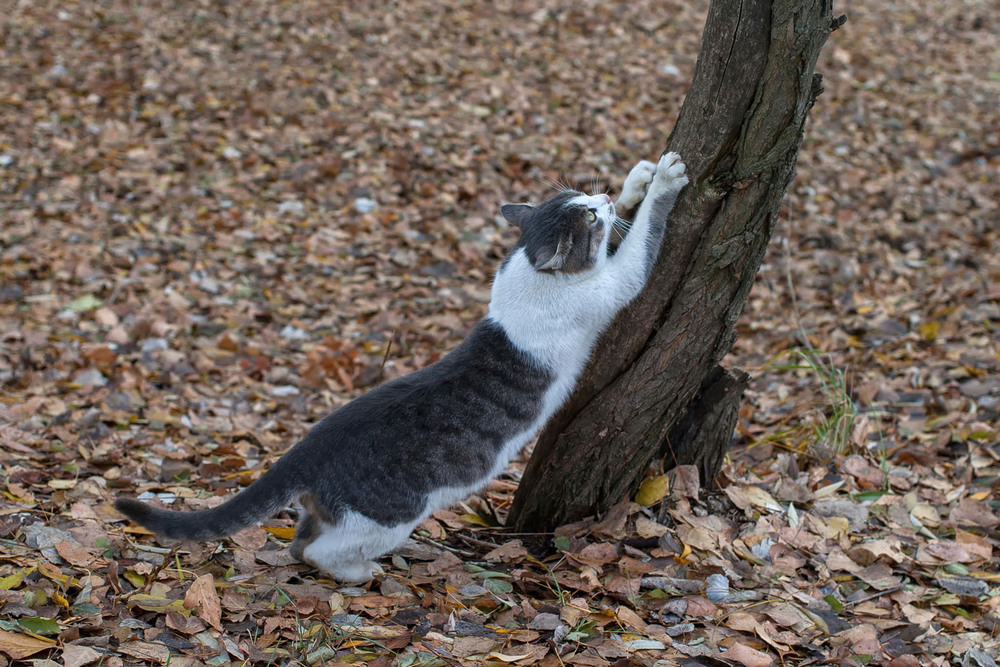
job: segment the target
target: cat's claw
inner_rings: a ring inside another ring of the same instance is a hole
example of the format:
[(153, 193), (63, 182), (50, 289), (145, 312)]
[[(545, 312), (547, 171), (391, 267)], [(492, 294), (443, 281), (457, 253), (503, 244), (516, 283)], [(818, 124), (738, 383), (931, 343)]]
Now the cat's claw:
[(645, 196), (649, 186), (652, 182), (658, 165), (646, 160), (642, 160), (630, 171), (623, 185), (622, 192), (617, 201), (616, 207), (620, 212), (636, 208), (641, 203)]
[(679, 154), (671, 152), (662, 155), (658, 163), (651, 187), (659, 193), (671, 192), (677, 193), (690, 182), (686, 174), (686, 167)]

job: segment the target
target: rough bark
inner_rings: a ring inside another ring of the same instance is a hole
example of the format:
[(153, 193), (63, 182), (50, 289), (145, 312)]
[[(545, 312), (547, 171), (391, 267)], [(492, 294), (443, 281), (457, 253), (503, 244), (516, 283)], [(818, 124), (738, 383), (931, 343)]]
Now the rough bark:
[(693, 465), (698, 467), (703, 485), (707, 485), (714, 479), (720, 468), (726, 451), (732, 440), (743, 392), (748, 385), (749, 375), (740, 369), (727, 370), (717, 365), (705, 379), (697, 395), (687, 406), (683, 415), (669, 433), (659, 454), (664, 460), (664, 465), (669, 468), (681, 465)]
[(509, 523), (521, 530), (542, 531), (604, 510), (631, 493), (708, 378), (735, 341), (734, 328), (771, 235), (785, 189), (791, 180), (807, 113), (820, 89), (820, 75), (814, 75), (816, 60), (828, 34), (843, 22), (831, 18), (831, 0), (712, 0), (694, 79), (666, 148), (683, 156), (691, 181), (673, 212), (662, 252), (647, 288), (615, 321), (602, 338), (572, 397), (541, 434), (512, 507)]

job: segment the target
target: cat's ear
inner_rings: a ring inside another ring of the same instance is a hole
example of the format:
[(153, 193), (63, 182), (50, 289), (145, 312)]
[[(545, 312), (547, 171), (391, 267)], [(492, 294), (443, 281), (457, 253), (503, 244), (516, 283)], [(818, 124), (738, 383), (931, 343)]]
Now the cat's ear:
[(536, 271), (554, 271), (562, 269), (565, 266), (566, 260), (572, 247), (572, 238), (568, 236), (561, 237), (556, 247), (546, 246), (540, 249), (536, 255), (533, 264)]
[(501, 214), (508, 222), (521, 229), (522, 225), (530, 214), (533, 208), (530, 204), (506, 204), (501, 206)]

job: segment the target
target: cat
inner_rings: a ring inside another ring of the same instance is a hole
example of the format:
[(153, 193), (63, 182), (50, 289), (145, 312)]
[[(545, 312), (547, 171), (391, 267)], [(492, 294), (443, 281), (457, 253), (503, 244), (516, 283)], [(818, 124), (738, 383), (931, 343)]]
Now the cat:
[[(565, 190), (538, 205), (508, 204), (501, 206), (501, 216), (520, 229), (520, 238), (496, 272), (488, 313), (456, 349), (432, 365), (378, 386), (322, 419), (261, 478), (221, 506), (189, 513), (159, 509), (134, 499), (119, 498), (114, 506), (130, 519), (165, 538), (203, 540), (226, 537), (298, 501), (302, 510), (290, 554), (345, 583), (366, 582), (383, 571), (375, 559), (397, 547), (430, 512), (461, 500), (499, 474), (565, 401), (589, 358), (598, 336), (643, 288), (659, 252), (668, 216), (688, 179), (678, 154), (666, 153), (657, 164), (641, 160), (628, 175), (616, 206), (606, 194), (591, 195)], [(631, 227), (613, 255), (608, 252), (609, 235), (616, 224), (628, 224), (617, 217), (617, 208), (636, 212)]]

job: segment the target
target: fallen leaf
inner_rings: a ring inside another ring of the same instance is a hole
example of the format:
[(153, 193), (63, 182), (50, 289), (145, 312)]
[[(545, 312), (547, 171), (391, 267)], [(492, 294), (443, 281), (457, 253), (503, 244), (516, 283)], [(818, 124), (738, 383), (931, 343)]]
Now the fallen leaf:
[(184, 596), (184, 607), (193, 610), (197, 616), (217, 630), (221, 630), (221, 601), (214, 583), (214, 578), (212, 574), (200, 575), (191, 585)]
[(641, 484), (635, 498), (635, 502), (640, 505), (649, 506), (659, 502), (669, 493), (670, 483), (668, 475), (660, 475), (645, 479)]
[(86, 567), (94, 561), (95, 555), (89, 550), (79, 545), (66, 541), (55, 544), (55, 548), (58, 554), (71, 565), (78, 567)]
[(170, 659), (170, 652), (166, 645), (141, 641), (130, 641), (122, 644), (117, 649), (119, 652), (143, 662), (154, 662), (160, 664), (166, 664)]
[(726, 650), (717, 654), (721, 658), (731, 661), (737, 662), (748, 667), (767, 667), (772, 664), (772, 658), (767, 654), (747, 646), (736, 641)]
[(65, 644), (62, 649), (62, 653), (63, 667), (81, 667), (99, 661), (105, 656), (93, 648), (88, 646), (79, 646), (71, 644)]
[(54, 641), (42, 639), (4, 630), (0, 630), (0, 652), (4, 653), (14, 660), (20, 660), (44, 650), (54, 648), (56, 645)]

